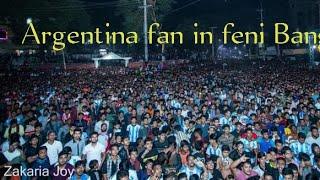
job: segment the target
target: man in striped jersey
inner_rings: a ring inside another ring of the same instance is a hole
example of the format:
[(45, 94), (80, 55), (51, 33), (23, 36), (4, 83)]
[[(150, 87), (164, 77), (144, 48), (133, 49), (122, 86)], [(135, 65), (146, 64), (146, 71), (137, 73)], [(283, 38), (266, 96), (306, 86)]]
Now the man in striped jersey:
[(131, 119), (131, 125), (130, 123), (127, 127), (127, 130), (129, 138), (131, 145), (135, 146), (137, 138), (139, 137), (139, 132), (141, 128), (141, 126), (137, 124), (136, 123), (136, 119), (137, 118), (133, 117)]
[(312, 151), (310, 145), (305, 142), (306, 136), (304, 133), (300, 132), (298, 134), (298, 141), (291, 144), (290, 147), (291, 148), (296, 159), (298, 159), (299, 155), (299, 153), (305, 153), (309, 155), (313, 154), (312, 153)]

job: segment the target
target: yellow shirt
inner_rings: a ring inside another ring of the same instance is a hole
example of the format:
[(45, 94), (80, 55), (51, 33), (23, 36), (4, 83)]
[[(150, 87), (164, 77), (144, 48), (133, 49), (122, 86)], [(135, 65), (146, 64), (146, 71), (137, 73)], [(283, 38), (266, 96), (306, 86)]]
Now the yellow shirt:
[[(21, 136), (25, 135), (24, 134), (24, 127), (21, 125), (20, 124), (18, 129), (18, 127), (14, 128), (11, 128), (10, 133), (9, 135), (9, 131), (10, 127), (6, 128), (4, 135), (4, 138), (9, 138), (10, 135), (14, 133), (17, 133)], [(19, 129), (19, 132), (16, 131)]]

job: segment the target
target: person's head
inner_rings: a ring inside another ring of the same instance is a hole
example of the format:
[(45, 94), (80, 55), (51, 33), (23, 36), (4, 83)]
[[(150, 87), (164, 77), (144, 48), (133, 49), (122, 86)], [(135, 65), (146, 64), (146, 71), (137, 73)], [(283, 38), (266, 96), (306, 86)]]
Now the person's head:
[(117, 174), (117, 180), (129, 180), (129, 172), (125, 170), (120, 170), (122, 171), (118, 171)]
[(50, 131), (47, 133), (47, 137), (48, 141), (54, 141), (56, 137), (56, 135), (54, 131)]
[(247, 128), (246, 131), (246, 135), (248, 139), (251, 139), (253, 135), (252, 129), (251, 128)]
[(192, 174), (189, 178), (189, 180), (200, 180), (200, 177), (196, 174)]
[(11, 152), (15, 151), (18, 147), (20, 143), (18, 139), (11, 139), (9, 143), (9, 150), (7, 151)]
[(230, 126), (228, 125), (224, 125), (222, 128), (224, 133), (227, 134), (231, 133), (230, 132)]
[(215, 162), (210, 158), (208, 160), (207, 158), (205, 165), (206, 163), (206, 166), (207, 170), (211, 171), (214, 170), (215, 166)]
[(79, 120), (82, 120), (84, 115), (81, 111), (79, 114), (78, 112), (78, 116)]
[(246, 175), (250, 175), (252, 171), (252, 167), (249, 161), (246, 161), (242, 163), (242, 167), (241, 168), (242, 172), (246, 174)]
[(292, 152), (290, 147), (286, 146), (284, 148), (283, 146), (282, 153), (282, 155), (283, 153), (286, 160), (291, 160), (293, 156)]
[(57, 118), (57, 114), (55, 113), (51, 113), (50, 115), (50, 119), (51, 121), (55, 121)]
[(58, 156), (58, 160), (59, 166), (62, 166), (66, 164), (68, 159), (68, 154), (69, 156), (68, 152), (64, 151), (61, 151)]
[(297, 165), (293, 163), (289, 163), (287, 167), (287, 168), (292, 170), (293, 174), (293, 180), (298, 180), (299, 176), (298, 166)]
[(121, 144), (122, 142), (122, 137), (121, 133), (115, 133), (115, 140), (117, 144)]
[(36, 122), (34, 126), (35, 127), (35, 131), (36, 133), (40, 133), (41, 132), (42, 124), (40, 122)]
[(237, 150), (240, 154), (243, 153), (244, 149), (244, 145), (243, 142), (239, 141), (237, 143), (236, 141), (236, 146)]
[(112, 144), (110, 148), (111, 150), (111, 156), (117, 156), (119, 151), (118, 145), (114, 144), (113, 145)]
[(105, 121), (106, 117), (106, 115), (104, 113), (100, 115), (100, 121), (103, 121), (101, 122)]
[(276, 148), (269, 148), (268, 153), (270, 157), (270, 161), (275, 162), (276, 160), (276, 150), (277, 152)]
[(217, 128), (219, 127), (219, 123), (220, 123), (218, 118), (214, 118), (213, 121), (214, 127)]
[(312, 154), (313, 153), (315, 155), (319, 155), (320, 153), (320, 148), (318, 144), (314, 143), (311, 145)]
[(128, 136), (123, 136), (122, 139), (122, 144), (125, 146), (129, 146), (130, 145), (130, 141)]
[(90, 139), (91, 143), (95, 144), (96, 142), (97, 144), (98, 138), (98, 133), (97, 132), (93, 132), (90, 136)]
[(137, 158), (138, 154), (138, 150), (136, 148), (132, 148), (130, 151), (130, 160), (135, 161)]
[(288, 168), (284, 168), (282, 172), (283, 178), (284, 176), (284, 180), (293, 180), (294, 174), (292, 170)]
[(226, 180), (234, 180), (235, 179), (233, 175), (232, 174), (228, 175), (225, 179)]
[(273, 177), (271, 173), (267, 172), (265, 172), (263, 178), (263, 180), (273, 180)]
[(74, 140), (78, 140), (76, 141), (80, 140), (82, 131), (81, 130), (80, 128), (76, 128), (75, 130), (74, 128), (74, 131), (72, 135)]
[(269, 134), (267, 129), (263, 129), (261, 132), (262, 135), (264, 139), (269, 139)]
[(192, 155), (188, 155), (187, 159), (187, 163), (189, 167), (194, 167), (195, 165), (195, 157)]
[(281, 140), (278, 139), (276, 140), (275, 141), (276, 150), (279, 152), (281, 152), (282, 148), (283, 148), (283, 144)]
[(227, 145), (223, 145), (221, 148), (223, 158), (224, 157), (228, 157), (230, 152), (230, 147)]
[(305, 153), (301, 153), (299, 154), (299, 158), (302, 164), (303, 162), (305, 165), (305, 167), (310, 167), (311, 165), (311, 159), (309, 155)]
[(136, 124), (136, 119), (137, 118), (133, 117), (131, 119), (131, 124), (135, 124), (134, 125)]
[(92, 160), (89, 162), (89, 166), (91, 170), (96, 170), (100, 167), (99, 166), (98, 160)]
[(79, 162), (78, 160), (75, 164), (75, 172), (76, 176), (81, 177), (85, 170), (85, 162), (81, 160)]
[(298, 135), (298, 141), (302, 144), (305, 142), (306, 136), (303, 132), (299, 132)]
[(116, 121), (115, 124), (114, 129), (120, 129), (121, 127), (121, 123), (118, 121)]
[(313, 138), (318, 138), (319, 136), (319, 132), (317, 127), (313, 126), (311, 128), (311, 134)]
[(283, 169), (284, 169), (286, 165), (286, 161), (285, 158), (281, 157), (277, 158), (277, 167), (280, 173)]
[(150, 138), (146, 138), (145, 141), (145, 148), (150, 151), (151, 149), (152, 151), (153, 145), (153, 140)]
[(209, 137), (209, 141), (211, 145), (213, 145), (217, 144), (217, 138), (215, 134), (211, 134)]
[(232, 115), (231, 114), (229, 110), (226, 110), (224, 114), (226, 115), (224, 116), (228, 118)]
[(107, 124), (106, 123), (102, 123), (101, 126), (101, 132), (107, 132)]
[(194, 149), (197, 151), (202, 151), (204, 146), (204, 143), (201, 141), (195, 141), (194, 145)]
[(189, 152), (189, 144), (186, 140), (182, 140), (184, 141), (181, 141), (181, 150), (184, 152)]
[(160, 178), (162, 175), (162, 168), (161, 164), (158, 163), (154, 163), (153, 166), (153, 176)]
[(266, 154), (261, 152), (259, 154), (258, 152), (257, 159), (259, 164), (261, 165), (265, 165), (266, 161)]
[(180, 173), (178, 176), (178, 180), (188, 180), (188, 177), (186, 173)]
[(300, 119), (299, 122), (300, 122), (300, 126), (305, 126), (306, 124), (306, 123), (305, 119)]
[(37, 135), (33, 134), (34, 135), (31, 135), (29, 142), (30, 145), (33, 146), (37, 146), (39, 142), (39, 137)]
[(160, 133), (159, 138), (159, 140), (163, 142), (164, 141), (166, 140), (166, 131), (162, 130)]
[(148, 159), (145, 163), (144, 169), (145, 168), (147, 170), (152, 171), (153, 163), (154, 162), (150, 159)]
[(38, 153), (38, 157), (41, 159), (43, 159), (47, 157), (47, 147), (45, 146), (41, 146), (40, 148), (39, 146)]

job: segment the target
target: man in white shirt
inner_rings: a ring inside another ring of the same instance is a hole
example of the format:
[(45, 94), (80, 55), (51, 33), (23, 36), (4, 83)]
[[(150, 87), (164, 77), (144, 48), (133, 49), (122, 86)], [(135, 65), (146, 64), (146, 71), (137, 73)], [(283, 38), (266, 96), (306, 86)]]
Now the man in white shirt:
[(101, 129), (98, 134), (99, 134), (98, 139), (98, 143), (102, 144), (104, 147), (108, 147), (109, 142), (108, 144), (109, 136), (107, 130), (107, 124), (102, 124), (101, 127)]
[(17, 148), (19, 145), (19, 141), (11, 141), (10, 144), (9, 149), (7, 151), (3, 152), (3, 154), (9, 162), (10, 162), (15, 159), (22, 156), (22, 154), (21, 150), (18, 150)]
[(47, 154), (49, 158), (50, 162), (50, 165), (53, 165), (58, 162), (58, 154), (62, 151), (63, 147), (61, 142), (56, 140), (55, 141), (56, 135), (54, 131), (49, 131), (47, 135), (47, 137), (48, 141), (44, 144), (42, 145), (46, 147), (47, 147)]
[(314, 144), (314, 143), (319, 145), (320, 147), (320, 138), (318, 128), (314, 126), (312, 126), (311, 129), (311, 136), (306, 138), (306, 143), (310, 145)]
[(102, 144), (98, 143), (98, 134), (97, 132), (93, 132), (90, 137), (90, 141), (92, 142), (85, 146), (82, 154), (82, 158), (83, 160), (86, 159), (87, 161), (86, 168), (89, 168), (89, 164), (91, 160), (97, 160), (99, 164), (99, 168), (100, 167), (105, 158), (105, 148)]
[(109, 127), (109, 123), (106, 119), (106, 115), (104, 114), (103, 113), (100, 117), (100, 119), (95, 125), (94, 131), (99, 133), (101, 130), (101, 125), (103, 124), (107, 124), (107, 129)]
[(188, 115), (189, 111), (186, 104), (183, 104), (183, 108), (181, 114), (185, 119)]

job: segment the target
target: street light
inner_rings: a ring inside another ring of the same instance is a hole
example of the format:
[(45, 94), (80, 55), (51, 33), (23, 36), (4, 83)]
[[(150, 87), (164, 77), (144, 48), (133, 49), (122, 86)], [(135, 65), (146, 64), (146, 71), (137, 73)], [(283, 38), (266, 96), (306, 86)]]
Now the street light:
[(27, 18), (26, 23), (28, 24), (32, 23), (32, 18)]

